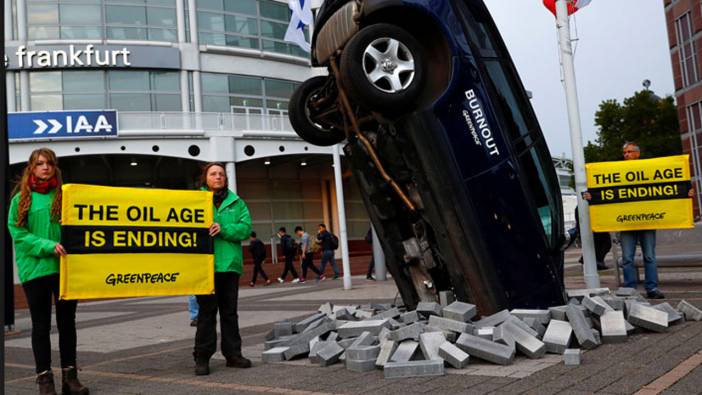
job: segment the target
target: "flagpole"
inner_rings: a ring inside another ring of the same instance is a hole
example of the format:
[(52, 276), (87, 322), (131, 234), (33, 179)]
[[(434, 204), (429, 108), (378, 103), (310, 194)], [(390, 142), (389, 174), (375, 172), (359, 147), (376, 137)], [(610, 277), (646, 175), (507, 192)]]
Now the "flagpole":
[(577, 196), (580, 230), (580, 234), (582, 245), (584, 280), (587, 288), (597, 288), (601, 285), (596, 267), (593, 235), (591, 231), (589, 211), (588, 205), (582, 197), (582, 193), (587, 190), (580, 115), (570, 31), (569, 19), (567, 7), (567, 2), (573, 0), (556, 0), (556, 6), (557, 30), (558, 28), (562, 68), (564, 76), (564, 83), (568, 112), (575, 184)]

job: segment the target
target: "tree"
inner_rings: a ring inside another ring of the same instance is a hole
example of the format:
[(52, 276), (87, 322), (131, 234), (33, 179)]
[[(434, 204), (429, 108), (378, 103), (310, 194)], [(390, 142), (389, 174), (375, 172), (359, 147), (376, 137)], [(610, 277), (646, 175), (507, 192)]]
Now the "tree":
[(632, 97), (624, 99), (623, 105), (616, 100), (606, 100), (601, 103), (595, 115), (595, 125), (599, 128), (595, 143), (589, 141), (584, 150), (586, 162), (593, 162), (622, 160), (622, 145), (628, 141), (635, 141), (640, 145), (642, 152), (641, 158), (650, 158), (680, 154), (682, 151), (677, 112), (673, 97), (669, 96), (662, 99), (649, 90), (643, 90), (635, 93)]

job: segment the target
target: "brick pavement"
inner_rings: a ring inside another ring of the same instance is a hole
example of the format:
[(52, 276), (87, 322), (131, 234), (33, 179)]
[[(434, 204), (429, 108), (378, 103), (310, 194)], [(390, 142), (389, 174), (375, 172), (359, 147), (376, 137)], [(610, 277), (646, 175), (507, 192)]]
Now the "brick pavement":
[[(564, 366), (554, 355), (544, 359), (530, 360), (520, 356), (513, 365), (502, 367), (474, 360), (463, 370), (448, 369), (447, 376), (428, 378), (385, 380), (381, 371), (360, 374), (348, 371), (338, 364), (327, 368), (312, 366), (304, 360), (268, 365), (260, 363), (263, 340), (272, 323), (283, 318), (295, 319), (306, 316), (324, 302), (330, 300), (335, 304), (379, 302), (391, 302), (397, 293), (392, 283), (370, 282), (356, 276), (353, 291), (341, 291), (341, 281), (328, 281), (318, 284), (291, 285), (250, 288), (242, 288), (240, 299), (240, 314), (245, 355), (254, 359), (254, 368), (246, 370), (227, 369), (220, 354), (214, 357), (211, 376), (197, 377), (192, 374), (193, 364), (191, 354), (194, 330), (188, 326), (185, 298), (158, 298), (104, 301), (80, 304), (78, 316), (79, 359), (82, 367), (81, 378), (94, 394), (253, 394), (270, 393), (293, 394), (336, 393), (349, 394), (468, 393), (597, 393), (614, 394), (659, 391), (664, 383), (666, 393), (677, 394), (699, 393), (702, 388), (702, 335), (702, 324), (692, 322), (672, 327), (666, 334), (642, 333), (630, 338), (626, 343), (604, 345), (583, 355), (581, 366)], [(36, 394), (29, 337), (27, 310), (20, 310), (17, 316), (17, 328), (21, 333), (6, 340), (5, 391), (9, 394)], [(661, 272), (661, 286), (673, 306), (682, 298), (702, 307), (702, 272), (694, 269), (672, 270)], [(571, 253), (569, 258), (567, 282), (573, 288), (583, 286), (577, 256)], [(602, 272), (602, 286), (616, 287), (613, 270)], [(54, 352), (54, 361), (58, 361), (58, 353)]]

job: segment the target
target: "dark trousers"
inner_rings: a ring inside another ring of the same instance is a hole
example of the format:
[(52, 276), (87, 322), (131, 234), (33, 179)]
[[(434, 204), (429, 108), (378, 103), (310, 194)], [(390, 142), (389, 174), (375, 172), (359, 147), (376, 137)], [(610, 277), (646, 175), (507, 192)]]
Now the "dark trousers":
[(375, 264), (374, 260), (374, 256), (371, 256), (371, 260), (370, 260), (368, 269), (367, 274), (367, 278), (370, 278), (372, 275), (374, 268)]
[(280, 277), (281, 279), (285, 280), (286, 276), (289, 271), (294, 279), (299, 277), (295, 269), (293, 264), (295, 256), (293, 255), (291, 256), (285, 256), (285, 264), (284, 269)]
[(267, 281), (268, 280), (268, 276), (267, 275), (262, 268), (263, 260), (259, 261), (254, 260), (254, 267), (253, 276), (251, 282), (255, 284), (257, 280), (257, 277), (259, 273), (263, 279)]
[(197, 359), (208, 359), (216, 352), (217, 335), (216, 331), (217, 315), (218, 310), (220, 316), (221, 350), (223, 355), (227, 358), (241, 356), (241, 338), (239, 333), (237, 307), (238, 295), (239, 274), (232, 272), (215, 272), (215, 295), (198, 295), (197, 300), (200, 307), (195, 342), (194, 352)]
[(313, 260), (313, 252), (309, 252), (305, 254), (301, 264), (302, 270), (302, 277), (303, 279), (307, 277), (307, 272), (308, 268), (310, 269), (319, 276), (320, 274), (321, 276), (321, 271), (314, 265)]
[(23, 285), (30, 312), (32, 324), (32, 348), (34, 355), (37, 373), (51, 369), (51, 346), (50, 342), (52, 299), (56, 307), (56, 318), (59, 337), (59, 344), (61, 367), (76, 366), (76, 332), (75, 319), (77, 304), (76, 300), (67, 301), (58, 299), (59, 293), (59, 274), (47, 275), (27, 282)]

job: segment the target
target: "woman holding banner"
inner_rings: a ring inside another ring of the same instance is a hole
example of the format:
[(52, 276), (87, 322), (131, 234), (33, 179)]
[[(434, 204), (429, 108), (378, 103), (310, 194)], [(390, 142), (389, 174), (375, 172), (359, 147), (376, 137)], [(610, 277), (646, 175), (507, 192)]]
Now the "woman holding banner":
[(215, 293), (211, 295), (197, 295), (197, 301), (200, 307), (193, 355), (196, 363), (195, 375), (209, 375), (209, 360), (216, 350), (217, 335), (216, 330), (216, 315), (219, 310), (221, 331), (221, 350), (226, 359), (226, 367), (251, 368), (251, 361), (243, 357), (241, 351), (241, 338), (239, 333), (237, 309), (239, 278), (242, 272), (243, 259), (241, 241), (248, 239), (251, 232), (251, 220), (249, 211), (244, 201), (229, 189), (225, 166), (220, 163), (209, 163), (204, 167), (200, 180), (202, 188), (213, 192), (214, 220), (208, 231), (214, 239), (215, 271)]
[(32, 325), (32, 348), (34, 355), (40, 394), (56, 394), (51, 366), (51, 348), (50, 341), (52, 298), (56, 307), (56, 314), (62, 375), (62, 393), (74, 395), (87, 395), (90, 391), (77, 380), (76, 357), (76, 336), (75, 316), (77, 305), (77, 300), (59, 300), (59, 257), (66, 254), (64, 247), (59, 243), (61, 236), (60, 218), (61, 214), (61, 188), (62, 180), (55, 152), (45, 147), (32, 152), (11, 201), (8, 219), (8, 227), (13, 240), (18, 274), (24, 290), (29, 307)]

